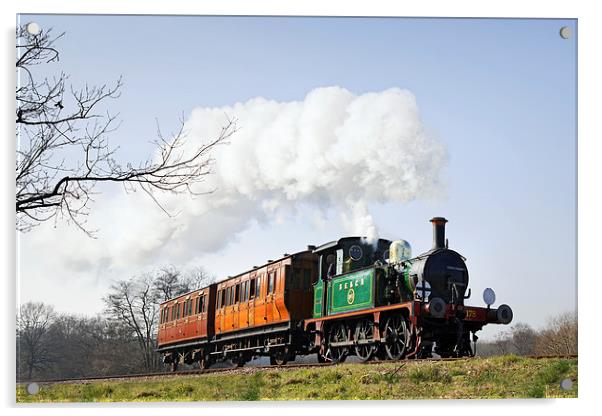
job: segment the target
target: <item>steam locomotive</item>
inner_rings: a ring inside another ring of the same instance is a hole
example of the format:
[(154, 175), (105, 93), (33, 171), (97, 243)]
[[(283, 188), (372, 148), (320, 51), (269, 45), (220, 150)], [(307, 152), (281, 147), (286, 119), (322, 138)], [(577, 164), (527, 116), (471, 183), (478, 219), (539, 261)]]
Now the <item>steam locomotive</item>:
[(392, 241), (381, 239), (370, 241), (362, 237), (347, 237), (319, 246), (308, 246), (307, 250), (284, 256), (222, 281), (161, 303), (157, 351), (163, 355), (163, 361), (176, 370), (180, 363), (195, 364), (205, 368), (218, 361), (230, 360), (239, 366), (259, 356), (268, 356), (272, 365), (282, 365), (300, 355), (316, 354), (320, 362), (341, 362), (353, 354), (361, 360), (415, 358), (430, 357), (434, 352), (442, 357), (474, 356), (478, 332), (487, 324), (509, 324), (514, 316), (508, 304), (492, 308), (495, 298), (494, 290), (486, 289), (483, 296), (487, 307), (467, 306), (464, 301), (470, 297), (468, 270), (463, 256), (449, 248), (445, 236), (446, 218), (438, 217), (431, 219), (433, 226), (433, 248), (413, 258), (410, 244), (403, 240)]

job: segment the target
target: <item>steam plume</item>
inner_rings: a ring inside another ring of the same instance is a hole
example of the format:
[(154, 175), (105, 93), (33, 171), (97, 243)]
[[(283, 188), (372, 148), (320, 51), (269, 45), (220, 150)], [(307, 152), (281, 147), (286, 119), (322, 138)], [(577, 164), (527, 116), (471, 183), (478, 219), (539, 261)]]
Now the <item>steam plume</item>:
[(215, 193), (187, 205), (178, 222), (177, 230), (170, 236), (175, 240), (189, 241), (193, 234), (197, 237), (196, 249), (214, 250), (225, 244), (232, 235), (245, 228), (251, 219), (270, 219), (292, 213), (300, 206), (309, 206), (323, 210), (334, 209), (340, 212), (347, 233), (366, 236), (372, 239), (378, 238), (378, 229), (369, 210), (369, 204), (375, 202), (406, 202), (421, 196), (429, 196), (438, 191), (440, 170), (447, 160), (444, 145), (429, 138), (424, 132), (415, 98), (409, 91), (395, 88), (381, 92), (355, 95), (339, 86), (311, 90), (303, 101), (279, 102), (257, 98), (228, 107), (194, 109), (186, 123), (190, 140), (194, 143), (216, 135), (224, 122), (224, 113), (236, 117), (241, 128), (232, 139), (230, 145), (222, 147), (215, 153), (215, 174), (210, 177), (207, 185), (216, 189)]
[(408, 91), (395, 88), (380, 92), (356, 95), (338, 86), (311, 90), (302, 101), (280, 102), (259, 98), (221, 108), (198, 108), (192, 111), (185, 125), (191, 146), (216, 136), (224, 124), (226, 114), (236, 119), (240, 130), (230, 139), (230, 144), (218, 147), (214, 153), (214, 174), (208, 176), (201, 190), (216, 189), (213, 193), (192, 199), (183, 196), (156, 195), (167, 211), (180, 213), (170, 219), (142, 193), (101, 199), (95, 204), (94, 221), (100, 230), (99, 239), (92, 241), (79, 235), (77, 230), (66, 229), (56, 258), (71, 259), (78, 252), (77, 262), (70, 262), (74, 270), (89, 270), (101, 260), (105, 267), (120, 269), (157, 262), (182, 263), (202, 254), (220, 249), (254, 221), (266, 223), (293, 215), (301, 208), (310, 208), (322, 213), (338, 212), (343, 228), (340, 235), (360, 235), (375, 240), (379, 231), (370, 210), (370, 204), (393, 202), (401, 203), (438, 194), (440, 172), (446, 161), (446, 147), (425, 135), (414, 96)]

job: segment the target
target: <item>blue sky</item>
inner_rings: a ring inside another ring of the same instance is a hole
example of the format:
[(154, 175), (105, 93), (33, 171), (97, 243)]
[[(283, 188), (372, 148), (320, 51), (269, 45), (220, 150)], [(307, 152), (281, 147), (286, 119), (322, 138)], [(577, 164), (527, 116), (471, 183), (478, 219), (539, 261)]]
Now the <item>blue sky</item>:
[[(431, 241), (430, 217), (447, 216), (450, 245), (468, 258), (474, 304), (482, 304), (480, 293), (486, 286), (496, 289), (498, 301), (512, 305), (516, 320), (540, 327), (551, 315), (576, 309), (576, 35), (566, 41), (559, 36), (559, 27), (568, 26), (577, 34), (575, 20), (487, 19), (321, 18), (92, 16), (22, 15), (23, 22), (32, 20), (67, 35), (59, 41), (61, 65), (74, 85), (107, 83), (123, 75), (122, 95), (110, 110), (120, 113), (121, 126), (111, 139), (121, 147), (123, 158), (137, 160), (152, 151), (148, 141), (155, 137), (155, 117), (166, 131), (175, 129), (182, 114), (186, 118), (195, 107), (229, 106), (258, 96), (284, 102), (302, 100), (313, 88), (336, 85), (358, 94), (378, 92), (394, 87), (407, 89), (415, 95), (423, 124), (430, 135), (447, 147), (448, 163), (441, 176), (446, 188), (437, 200), (370, 205), (370, 210), (383, 236), (410, 240), (416, 253), (429, 249)], [(302, 208), (299, 214), (284, 221), (256, 224), (240, 233), (235, 241), (218, 253), (198, 254), (203, 266), (221, 276), (239, 272), (265, 259), (340, 237), (343, 231), (333, 212), (324, 228), (314, 228), (307, 212)], [(59, 310), (98, 312), (103, 306), (91, 296), (81, 305), (62, 304), (61, 294), (40, 282), (59, 278), (43, 277), (34, 264), (45, 260), (39, 259), (21, 268), (21, 300), (40, 300), (55, 304)], [(80, 291), (101, 292), (116, 275), (98, 269), (77, 276)], [(22, 235), (22, 259), (29, 257), (28, 251), (52, 241), (52, 231), (44, 229), (36, 236)], [(55, 277), (70, 274), (60, 263), (53, 263)], [(105, 194), (121, 192), (112, 187)], [(493, 328), (485, 333), (494, 336)]]

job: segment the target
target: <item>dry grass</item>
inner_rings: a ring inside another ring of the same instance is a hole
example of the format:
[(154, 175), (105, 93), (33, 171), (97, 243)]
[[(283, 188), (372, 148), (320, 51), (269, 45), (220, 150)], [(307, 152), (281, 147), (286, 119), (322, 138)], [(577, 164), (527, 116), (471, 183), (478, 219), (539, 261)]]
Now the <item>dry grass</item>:
[[(577, 359), (534, 359), (510, 356), (456, 361), (427, 361), (399, 363), (378, 363), (371, 365), (348, 364), (331, 367), (259, 370), (250, 368), (241, 373), (219, 373), (144, 381), (91, 382), (83, 384), (59, 384), (42, 386), (41, 391), (35, 396), (28, 395), (23, 387), (17, 387), (17, 402), (119, 402), (142, 401), (209, 401), (228, 400), (235, 401), (280, 400), (372, 400), (482, 398), (518, 398), (577, 397)], [(572, 379), (573, 385), (572, 391), (562, 391), (559, 383), (566, 378)]]

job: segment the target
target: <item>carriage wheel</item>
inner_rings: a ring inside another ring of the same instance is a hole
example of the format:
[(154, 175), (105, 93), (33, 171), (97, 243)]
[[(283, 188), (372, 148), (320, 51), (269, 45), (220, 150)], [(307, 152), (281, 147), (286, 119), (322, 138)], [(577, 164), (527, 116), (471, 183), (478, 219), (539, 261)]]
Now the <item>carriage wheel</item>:
[(385, 347), (385, 351), (388, 358), (392, 360), (398, 360), (404, 357), (405, 353), (406, 353), (409, 339), (409, 333), (405, 319), (400, 313), (389, 317), (386, 322), (384, 329)]
[(199, 361), (199, 368), (202, 370), (209, 368), (209, 366), (210, 364), (208, 359), (207, 356), (202, 356)]
[(177, 354), (176, 355), (171, 363), (171, 370), (172, 372), (176, 372), (178, 370), (179, 358)]
[(286, 350), (284, 349), (280, 349), (282, 350), (278, 350), (271, 355), (270, 356), (270, 364), (280, 366), (285, 365), (288, 361), (288, 355)]
[[(373, 322), (367, 319), (359, 320), (356, 325), (355, 332), (355, 341), (365, 341), (373, 339)], [(357, 344), (355, 347), (355, 352), (358, 357), (363, 361), (369, 361), (374, 354), (376, 347), (372, 344)]]

